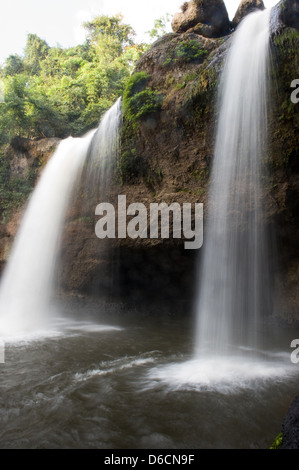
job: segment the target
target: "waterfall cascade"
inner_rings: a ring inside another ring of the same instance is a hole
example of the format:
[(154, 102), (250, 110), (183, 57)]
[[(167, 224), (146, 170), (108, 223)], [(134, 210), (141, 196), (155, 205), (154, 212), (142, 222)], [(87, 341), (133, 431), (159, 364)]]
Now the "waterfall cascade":
[(122, 114), (122, 101), (120, 97), (107, 113), (105, 113), (92, 141), (90, 152), (90, 156), (88, 159), (86, 171), (86, 186), (90, 187), (92, 190), (95, 189), (99, 197), (103, 196), (109, 189), (111, 178), (118, 158), (120, 142), (119, 135), (119, 130), (121, 126)]
[[(69, 138), (61, 142), (58, 148), (48, 163), (31, 197), (10, 255), (9, 261), (3, 274), (0, 289), (0, 335), (6, 335), (32, 332), (44, 326), (47, 319), (47, 313), (54, 283), (55, 267), (57, 263), (61, 235), (63, 230), (65, 216), (69, 202), (80, 179), (83, 175), (84, 164), (88, 158), (87, 172), (93, 173), (92, 183), (99, 185), (107, 181), (108, 169), (111, 165), (108, 157), (115, 154), (115, 149), (117, 145), (121, 111), (121, 104), (119, 99), (116, 104), (105, 114), (97, 130), (91, 131), (82, 138)], [(97, 167), (101, 167), (101, 179), (96, 172)]]
[(242, 22), (234, 35), (222, 76), (219, 93), (219, 116), (215, 151), (209, 195), (209, 206), (200, 276), (197, 307), (196, 351), (198, 355), (204, 346), (208, 345), (210, 351), (222, 354), (231, 344), (240, 344), (256, 348), (257, 342), (257, 324), (263, 313), (269, 308), (270, 292), (268, 239), (263, 218), (264, 198), (261, 187), (261, 180), (264, 175), (267, 146), (267, 107), (269, 48), (269, 28), (270, 10), (249, 14)]

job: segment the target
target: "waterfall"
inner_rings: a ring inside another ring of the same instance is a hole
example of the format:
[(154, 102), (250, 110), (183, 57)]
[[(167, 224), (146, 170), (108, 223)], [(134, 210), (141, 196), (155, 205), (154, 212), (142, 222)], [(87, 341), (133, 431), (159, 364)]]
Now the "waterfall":
[[(105, 113), (95, 134), (90, 150), (90, 156), (87, 163), (86, 174), (86, 185), (93, 190), (97, 190), (98, 198), (107, 193), (116, 164), (118, 158), (120, 145), (119, 130), (121, 126), (122, 112), (122, 102), (120, 97), (107, 113)], [(91, 210), (94, 211), (94, 206)]]
[(262, 315), (270, 308), (270, 274), (267, 232), (265, 228), (264, 211), (265, 196), (260, 183), (265, 175), (265, 159), (267, 151), (267, 104), (269, 53), (269, 28), (270, 10), (249, 14), (241, 23), (234, 35), (222, 76), (219, 93), (219, 112), (217, 133), (208, 202), (208, 212), (204, 245), (199, 276), (197, 307), (196, 354), (200, 354), (202, 349), (208, 346), (210, 350), (221, 355), (232, 345), (256, 347), (258, 339), (257, 327)]
[[(86, 168), (92, 168), (93, 174), (93, 184), (99, 184), (107, 179), (107, 171), (103, 174), (103, 168), (109, 167), (108, 158), (110, 154), (114, 155), (120, 121), (120, 99), (116, 104), (105, 114), (97, 130), (91, 131), (81, 138), (74, 138), (70, 137), (62, 141), (46, 166), (36, 187), (32, 194), (11, 252), (8, 263), (3, 274), (0, 287), (0, 335), (6, 335), (31, 332), (45, 326), (47, 321), (47, 314), (53, 289), (61, 236), (64, 226), (64, 222), (69, 203), (82, 176), (86, 159), (90, 160)], [(103, 176), (99, 178), (97, 167), (101, 167)]]

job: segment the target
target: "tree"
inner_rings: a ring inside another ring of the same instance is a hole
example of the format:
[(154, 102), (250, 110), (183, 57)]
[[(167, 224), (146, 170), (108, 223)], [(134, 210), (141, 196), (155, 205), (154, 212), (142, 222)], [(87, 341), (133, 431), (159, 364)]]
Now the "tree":
[(38, 75), (40, 71), (41, 67), (41, 63), (46, 57), (50, 49), (47, 43), (34, 34), (28, 34), (27, 41), (25, 49), (24, 63), (26, 71), (32, 75)]
[(98, 16), (92, 22), (87, 22), (83, 25), (87, 32), (87, 41), (93, 45), (97, 51), (101, 59), (108, 61), (113, 60), (120, 56), (125, 50), (126, 46), (133, 46), (135, 33), (130, 25), (122, 23), (123, 18), (122, 15), (117, 15), (112, 17), (104, 16)]
[(169, 13), (164, 14), (166, 15), (160, 18), (155, 20), (154, 23), (154, 27), (149, 31), (147, 33), (150, 37), (150, 38), (154, 40), (159, 38), (168, 33), (167, 29), (168, 29), (170, 25), (170, 21), (171, 17)]
[(99, 16), (95, 18), (90, 22), (86, 22), (83, 26), (87, 31), (88, 34), (87, 39), (91, 41), (95, 46), (106, 37), (110, 36), (116, 38), (119, 45), (121, 49), (119, 53), (123, 52), (126, 46), (134, 44), (135, 33), (131, 26), (123, 23), (123, 16), (119, 14), (112, 17), (104, 16)]
[(109, 16), (99, 16), (84, 25), (87, 32), (87, 38), (84, 44), (65, 49), (61, 47), (50, 47), (45, 41), (34, 34), (28, 34), (24, 57), (13, 55), (8, 58), (4, 67), (0, 72), (0, 78), (3, 78), (6, 90), (5, 102), (0, 105), (0, 134), (1, 142), (8, 142), (14, 135), (30, 137), (81, 135), (92, 127), (96, 127), (102, 115), (123, 93), (124, 89), (137, 60), (146, 49), (146, 44), (134, 44), (134, 32), (130, 25), (122, 23), (122, 15)]
[(9, 75), (11, 76), (25, 72), (24, 71), (24, 66), (22, 58), (18, 55), (17, 54), (13, 55), (10, 55), (6, 60), (5, 66), (4, 69), (4, 73), (6, 76)]

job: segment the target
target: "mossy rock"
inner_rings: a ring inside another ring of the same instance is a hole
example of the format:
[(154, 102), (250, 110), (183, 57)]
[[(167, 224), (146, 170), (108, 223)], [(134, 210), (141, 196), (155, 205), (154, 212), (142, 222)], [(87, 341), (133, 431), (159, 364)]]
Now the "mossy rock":
[(208, 51), (202, 48), (201, 44), (197, 40), (191, 39), (187, 41), (181, 41), (176, 47), (169, 57), (165, 60), (164, 64), (165, 66), (169, 65), (173, 65), (175, 63), (198, 63), (196, 64), (202, 63), (208, 54)]
[(127, 84), (123, 97), (123, 103), (124, 119), (126, 120), (135, 127), (138, 120), (140, 120), (150, 114), (153, 114), (157, 112), (161, 109), (163, 102), (163, 95), (158, 92), (147, 85), (151, 76), (143, 72), (139, 72), (132, 75)]

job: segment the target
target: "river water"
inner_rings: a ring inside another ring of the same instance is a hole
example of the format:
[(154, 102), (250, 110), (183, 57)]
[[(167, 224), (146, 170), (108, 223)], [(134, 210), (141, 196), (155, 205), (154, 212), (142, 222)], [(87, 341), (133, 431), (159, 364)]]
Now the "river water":
[(5, 338), (5, 363), (0, 365), (0, 448), (50, 448), (150, 449), (269, 448), (281, 428), (283, 418), (292, 400), (298, 392), (299, 365), (290, 363), (290, 341), (299, 337), (299, 332), (291, 329), (280, 330), (270, 348), (270, 341), (263, 351), (253, 357), (248, 351), (248, 358), (236, 350), (226, 357), (208, 357), (199, 361), (193, 358), (193, 338), (194, 323), (192, 319), (172, 316), (148, 316), (116, 304), (105, 305), (81, 299), (70, 299), (53, 307), (51, 324), (44, 330), (31, 335)]

